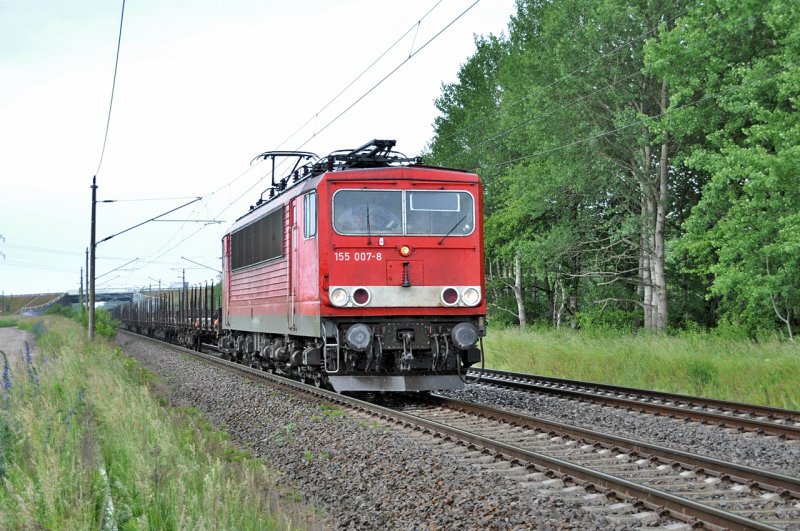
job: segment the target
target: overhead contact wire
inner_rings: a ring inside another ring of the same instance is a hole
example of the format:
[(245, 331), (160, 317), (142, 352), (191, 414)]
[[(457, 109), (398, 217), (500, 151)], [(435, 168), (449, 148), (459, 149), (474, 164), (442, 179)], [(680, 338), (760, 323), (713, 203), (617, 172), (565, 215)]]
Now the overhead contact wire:
[(416, 28), (418, 32), (420, 26), (423, 20), (427, 17), (440, 5), (443, 0), (440, 0), (432, 7), (413, 25), (357, 76), (329, 101), (302, 125), (290, 135), (280, 143), (276, 149), (279, 149), (302, 130), (310, 123), (314, 120), (343, 94), (365, 74), (370, 70), (405, 38), (410, 32)]
[(480, 2), (480, 0), (475, 1), (426, 42), (420, 48), (413, 52), (397, 66), (345, 109), (330, 121), (311, 137), (301, 144), (297, 149), (301, 149), (317, 135), (321, 133), (334, 123), (361, 101), (425, 48)]
[(118, 70), (119, 59), (121, 44), (121, 39), (124, 19), (125, 7), (125, 0), (123, 0), (119, 26), (117, 47), (116, 52), (115, 62), (111, 93), (103, 144), (100, 157), (95, 176), (99, 174), (104, 157), (104, 153), (106, 148), (111, 116), (113, 105), (116, 81)]

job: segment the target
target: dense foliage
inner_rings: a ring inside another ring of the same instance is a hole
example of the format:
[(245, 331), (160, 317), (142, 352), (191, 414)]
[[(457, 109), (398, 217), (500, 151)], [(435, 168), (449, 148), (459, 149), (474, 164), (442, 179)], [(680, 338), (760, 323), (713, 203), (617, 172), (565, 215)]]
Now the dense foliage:
[(463, 64), (456, 82), (444, 86), (436, 105), (440, 111), (427, 155), (428, 162), (478, 171), (485, 186), (488, 289), (494, 322), (569, 324), (573, 326), (637, 329), (732, 327), (751, 333), (777, 329), (792, 338), (800, 309), (800, 125), (798, 114), (800, 90), (800, 10), (789, 0), (731, 1), (519, 0), (506, 35), (476, 38), (476, 52)]

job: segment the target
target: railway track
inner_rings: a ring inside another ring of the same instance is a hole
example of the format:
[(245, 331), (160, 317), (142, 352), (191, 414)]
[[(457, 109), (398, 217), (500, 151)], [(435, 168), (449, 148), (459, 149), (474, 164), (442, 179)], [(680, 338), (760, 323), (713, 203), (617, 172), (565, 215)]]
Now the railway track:
[[(634, 513), (639, 505), (657, 513), (669, 511), (672, 516), (687, 515), (689, 523), (733, 529), (800, 529), (800, 480), (685, 452), (580, 428), (452, 399), (434, 397), (429, 401), (397, 407), (402, 411), (468, 433), (470, 444), (480, 444), (490, 450), (519, 461), (530, 463), (562, 476), (545, 487), (562, 488), (568, 483), (600, 493), (619, 492), (631, 500), (618, 510)], [(523, 475), (521, 481), (531, 481)]]
[(585, 510), (607, 513), (620, 525), (655, 525), (667, 518), (684, 522), (684, 528), (699, 527), (714, 529), (800, 529), (800, 480), (679, 451), (496, 409), (434, 396), (399, 401), (395, 398), (370, 402), (330, 392), (196, 352), (158, 342), (162, 345), (261, 381), (266, 380), (285, 388), (356, 410), (358, 415), (366, 416), (414, 430), (444, 451), (467, 460), (484, 471), (515, 479), (521, 489), (547, 490), (583, 505)]
[(682, 418), (727, 428), (790, 439), (800, 439), (800, 412), (784, 409), (674, 394), (579, 381), (491, 370), (478, 371), (470, 369), (468, 376), (475, 378), (480, 374), (480, 383), (503, 388), (512, 388), (527, 392), (560, 396), (569, 399), (603, 404), (612, 407), (626, 409), (674, 418)]

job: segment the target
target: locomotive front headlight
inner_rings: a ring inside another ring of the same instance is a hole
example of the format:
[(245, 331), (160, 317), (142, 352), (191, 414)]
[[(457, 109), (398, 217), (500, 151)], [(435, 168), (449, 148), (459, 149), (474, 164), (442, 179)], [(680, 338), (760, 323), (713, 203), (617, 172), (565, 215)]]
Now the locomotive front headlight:
[(462, 294), (462, 301), (465, 305), (470, 306), (476, 306), (480, 302), (481, 298), (479, 290), (475, 288), (471, 287), (465, 289)]
[(330, 293), (330, 298), (331, 304), (338, 307), (345, 306), (349, 300), (349, 296), (346, 290), (342, 288), (334, 288)]
[(402, 245), (399, 249), (399, 253), (401, 256), (406, 257), (410, 255), (411, 253), (411, 248), (407, 245)]

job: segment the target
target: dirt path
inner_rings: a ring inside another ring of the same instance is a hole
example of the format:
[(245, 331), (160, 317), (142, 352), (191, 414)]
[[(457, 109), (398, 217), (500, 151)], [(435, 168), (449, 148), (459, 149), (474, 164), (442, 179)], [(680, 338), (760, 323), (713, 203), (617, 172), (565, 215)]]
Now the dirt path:
[[(37, 350), (34, 337), (31, 332), (13, 327), (4, 327), (0, 329), (0, 351), (3, 351), (7, 356), (11, 370), (14, 372), (18, 366), (21, 368), (24, 363), (24, 359), (21, 354), (25, 351), (25, 342), (27, 342), (33, 353)], [(3, 362), (2, 356), (0, 356), (0, 370), (2, 370)]]

